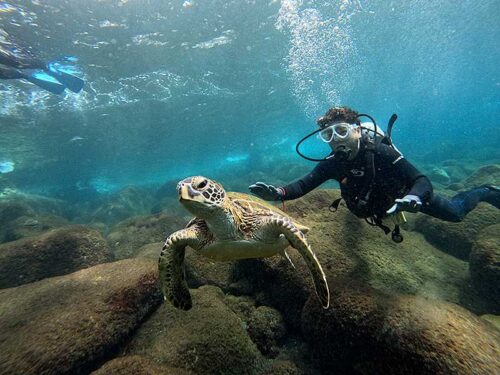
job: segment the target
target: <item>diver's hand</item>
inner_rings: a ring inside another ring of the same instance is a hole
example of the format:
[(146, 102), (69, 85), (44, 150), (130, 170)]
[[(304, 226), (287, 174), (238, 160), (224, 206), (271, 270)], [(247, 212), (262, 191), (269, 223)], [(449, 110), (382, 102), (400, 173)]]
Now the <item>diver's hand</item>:
[(249, 190), (254, 194), (259, 197), (267, 201), (273, 201), (282, 200), (284, 194), (283, 193), (282, 189), (274, 187), (276, 186), (266, 184), (262, 182), (257, 182), (254, 184), (249, 186)]
[(395, 204), (386, 212), (389, 215), (394, 214), (401, 211), (405, 211), (414, 213), (419, 212), (422, 206), (421, 200), (418, 196), (414, 195), (407, 195), (402, 198), (395, 200)]

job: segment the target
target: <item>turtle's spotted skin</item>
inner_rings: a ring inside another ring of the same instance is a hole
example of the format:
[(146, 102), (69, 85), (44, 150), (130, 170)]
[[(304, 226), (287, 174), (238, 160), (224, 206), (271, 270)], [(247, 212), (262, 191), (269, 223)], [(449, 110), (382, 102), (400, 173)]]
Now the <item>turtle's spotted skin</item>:
[(309, 229), (299, 223), (279, 209), (255, 197), (240, 193), (226, 193), (222, 186), (216, 182), (201, 176), (185, 178), (177, 186), (179, 199), (182, 205), (195, 216), (185, 228), (170, 235), (165, 242), (159, 258), (160, 281), (165, 298), (178, 308), (188, 310), (193, 306), (184, 273), (185, 246), (189, 246), (206, 257), (217, 260), (230, 260), (269, 257), (278, 254), (284, 254), (287, 247), (291, 245), (302, 255), (312, 275), (317, 294), (324, 308), (329, 308), (329, 290), (325, 275), (315, 255), (312, 251), (304, 235)]

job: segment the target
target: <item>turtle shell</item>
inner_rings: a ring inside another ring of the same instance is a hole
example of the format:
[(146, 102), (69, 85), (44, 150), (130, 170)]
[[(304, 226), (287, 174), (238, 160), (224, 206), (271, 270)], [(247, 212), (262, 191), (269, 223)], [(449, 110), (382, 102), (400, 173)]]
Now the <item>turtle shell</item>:
[(289, 218), (298, 229), (304, 233), (308, 233), (309, 229), (308, 227), (302, 224), (285, 212), (276, 206), (255, 196), (248, 194), (237, 192), (227, 192), (227, 197), (232, 201), (237, 203), (241, 206), (246, 207), (250, 210), (258, 210), (271, 211), (282, 216)]

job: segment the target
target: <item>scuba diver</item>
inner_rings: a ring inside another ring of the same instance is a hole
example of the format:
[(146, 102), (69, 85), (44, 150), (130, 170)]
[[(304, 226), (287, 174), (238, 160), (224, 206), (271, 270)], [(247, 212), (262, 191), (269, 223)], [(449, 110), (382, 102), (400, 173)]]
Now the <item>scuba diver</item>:
[(28, 50), (21, 48), (7, 38), (8, 34), (4, 31), (0, 30), (1, 34), (0, 43), (0, 79), (24, 79), (54, 94), (61, 94), (67, 88), (76, 93), (80, 92), (84, 84), (83, 80), (75, 76), (71, 64), (78, 60), (73, 57), (65, 57), (56, 61), (47, 63), (33, 56)]
[[(320, 128), (306, 136), (297, 144), (296, 151), (306, 159), (319, 162), (311, 172), (296, 181), (280, 188), (259, 181), (249, 187), (250, 191), (264, 200), (273, 201), (282, 201), (296, 199), (306, 194), (328, 180), (333, 179), (339, 182), (342, 197), (331, 204), (330, 211), (336, 211), (342, 199), (346, 202), (348, 209), (357, 216), (366, 220), (369, 224), (380, 227), (387, 234), (392, 231), (388, 226), (393, 222), (392, 238), (396, 243), (403, 240), (399, 226), (406, 221), (403, 212), (421, 212), (446, 221), (459, 222), (480, 202), (487, 202), (500, 209), (500, 190), (494, 186), (481, 186), (458, 194), (449, 200), (434, 193), (431, 181), (409, 162), (392, 143), (391, 136), (392, 126), (397, 118), (395, 114), (391, 117), (386, 135), (378, 128), (374, 119), (369, 115), (361, 114), (347, 107), (334, 107), (316, 121)], [(328, 143), (332, 151), (325, 159), (313, 159), (302, 154), (299, 149), (301, 142), (318, 133), (323, 142)], [(361, 123), (360, 117), (368, 117), (372, 122)]]

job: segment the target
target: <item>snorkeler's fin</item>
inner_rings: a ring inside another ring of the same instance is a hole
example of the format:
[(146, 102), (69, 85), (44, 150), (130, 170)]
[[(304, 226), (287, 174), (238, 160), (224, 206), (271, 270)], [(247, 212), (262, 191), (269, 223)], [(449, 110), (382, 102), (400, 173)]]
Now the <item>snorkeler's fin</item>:
[(37, 70), (28, 75), (29, 74), (24, 74), (22, 78), (54, 94), (62, 94), (66, 87), (60, 82), (43, 71)]
[(74, 73), (70, 69), (66, 69), (64, 65), (60, 65), (59, 63), (48, 63), (46, 73), (53, 77), (73, 92), (77, 93), (81, 91), (84, 85), (84, 81), (71, 73)]

